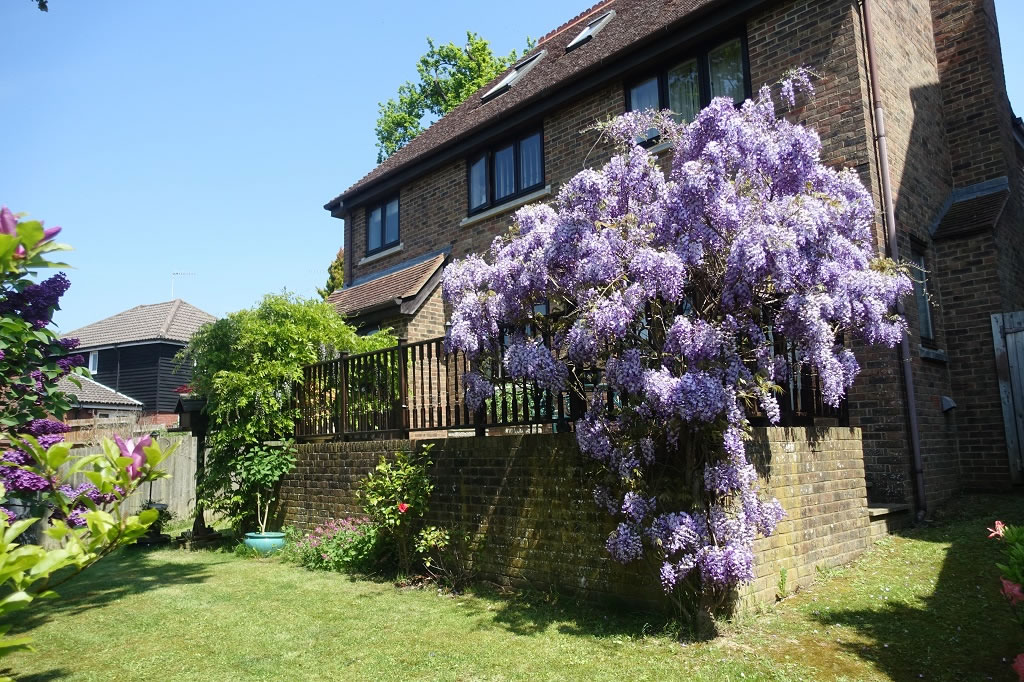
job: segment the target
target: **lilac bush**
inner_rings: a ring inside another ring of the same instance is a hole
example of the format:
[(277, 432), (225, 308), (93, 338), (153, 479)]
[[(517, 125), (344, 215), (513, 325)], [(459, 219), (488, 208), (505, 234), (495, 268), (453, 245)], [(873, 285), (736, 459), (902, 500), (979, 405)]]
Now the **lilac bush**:
[[(68, 248), (52, 241), (61, 228), (44, 228), (41, 222), (21, 219), (5, 207), (0, 209), (0, 356), (0, 430), (14, 436), (33, 436), (44, 450), (61, 441), (69, 428), (59, 420), (70, 407), (67, 397), (57, 389), (57, 382), (66, 375), (83, 373), (84, 357), (74, 352), (79, 343), (77, 339), (59, 338), (50, 328), (53, 315), (71, 283), (63, 272), (37, 282), (32, 279), (37, 269), (60, 266), (47, 260), (49, 254)], [(4, 485), (8, 496), (30, 504), (52, 487), (48, 481), (23, 467), (31, 463), (29, 455), (22, 449), (14, 448), (0, 453), (0, 485)]]
[[(575, 428), (580, 449), (593, 459), (602, 476), (594, 499), (618, 521), (605, 546), (617, 561), (654, 558), (664, 590), (685, 611), (696, 600), (711, 610), (734, 588), (754, 578), (754, 537), (771, 534), (784, 513), (778, 501), (763, 497), (745, 445), (752, 410), (777, 423), (780, 411), (776, 396), (786, 370), (785, 358), (775, 354), (775, 339), (781, 334), (819, 378), (825, 402), (837, 406), (860, 369), (848, 345), (854, 338), (892, 346), (900, 341), (906, 322), (892, 312), (898, 299), (912, 290), (906, 267), (878, 255), (873, 239), (875, 206), (854, 170), (835, 170), (820, 162), (821, 143), (815, 131), (778, 117), (770, 89), (765, 89), (738, 108), (727, 98), (716, 99), (690, 123), (676, 123), (668, 112), (630, 112), (601, 126), (620, 151), (601, 170), (583, 170), (563, 186), (553, 205), (530, 205), (517, 211), (511, 232), (495, 240), (486, 257), (471, 256), (446, 268), (442, 295), (453, 311), (447, 347), (465, 352), (475, 369), (466, 376), (467, 401), (473, 406), (490, 396), (500, 356), (505, 375), (592, 399)], [(665, 165), (637, 141), (654, 127), (671, 146), (671, 162)], [(792, 105), (798, 93), (811, 90), (808, 75), (799, 71), (782, 84), (783, 99)], [(603, 383), (594, 391), (585, 368), (603, 369)]]

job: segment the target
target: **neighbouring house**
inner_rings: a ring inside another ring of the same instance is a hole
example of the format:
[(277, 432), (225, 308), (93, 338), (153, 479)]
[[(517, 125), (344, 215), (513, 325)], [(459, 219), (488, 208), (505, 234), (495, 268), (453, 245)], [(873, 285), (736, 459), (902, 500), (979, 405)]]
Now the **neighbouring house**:
[(139, 418), (143, 409), (143, 403), (85, 376), (77, 376), (76, 379), (80, 385), (76, 385), (72, 380), (65, 376), (58, 381), (58, 389), (71, 397), (72, 408), (65, 416), (65, 420)]
[[(391, 325), (414, 341), (443, 335), (446, 317), (438, 284), (441, 270), (449, 260), (484, 251), (510, 224), (512, 212), (527, 203), (554, 199), (561, 185), (580, 170), (606, 163), (612, 152), (589, 127), (597, 120), (639, 108), (670, 108), (688, 119), (715, 95), (742, 100), (799, 65), (816, 72), (816, 98), (789, 114), (820, 133), (825, 162), (855, 169), (875, 195), (877, 248), (912, 262), (920, 272), (915, 299), (906, 302), (910, 328), (909, 363), (889, 349), (861, 349), (862, 375), (849, 397), (850, 424), (861, 427), (869, 498), (876, 503), (915, 503), (919, 512), (963, 489), (999, 489), (1024, 481), (1024, 306), (1024, 126), (1014, 118), (1007, 97), (993, 0), (687, 0), (673, 2), (611, 0), (599, 3), (541, 38), (525, 57), (324, 206), (344, 223), (345, 287), (328, 298), (343, 315), (368, 330)], [(886, 197), (895, 219), (886, 219)], [(876, 50), (867, 50), (869, 31)]]
[(89, 369), (94, 380), (104, 387), (139, 401), (146, 420), (155, 424), (172, 425), (179, 421), (175, 409), (178, 399), (177, 388), (191, 381), (191, 367), (178, 365), (174, 358), (199, 328), (215, 321), (215, 317), (180, 299), (167, 302), (138, 306), (67, 333), (68, 337), (80, 339), (78, 352), (87, 357)]

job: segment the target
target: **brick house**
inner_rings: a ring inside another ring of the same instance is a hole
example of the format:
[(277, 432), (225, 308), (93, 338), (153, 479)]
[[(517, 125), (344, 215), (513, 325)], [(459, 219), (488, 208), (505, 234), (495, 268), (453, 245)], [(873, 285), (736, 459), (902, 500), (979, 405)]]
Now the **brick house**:
[[(996, 367), (1005, 316), (1024, 309), (1024, 127), (1012, 115), (1006, 93), (993, 0), (680, 0), (655, 4), (633, 0), (609, 0), (596, 5), (543, 37), (530, 54), (324, 206), (345, 224), (345, 287), (328, 298), (345, 315), (368, 330), (390, 325), (413, 341), (442, 335), (445, 316), (438, 283), (445, 262), (482, 250), (509, 226), (512, 212), (526, 203), (550, 200), (576, 171), (605, 164), (612, 151), (586, 129), (597, 120), (633, 108), (662, 107), (688, 115), (717, 95), (743, 98), (797, 66), (809, 66), (819, 75), (816, 98), (791, 115), (819, 131), (825, 162), (856, 169), (876, 197), (878, 250), (891, 252), (890, 224), (899, 256), (917, 263), (925, 274), (906, 308), (911, 330), (906, 364), (890, 349), (860, 350), (862, 374), (850, 396), (851, 425), (862, 427), (868, 492), (874, 503), (915, 502), (920, 511), (962, 489), (1008, 487), (1023, 480), (1021, 444), (1015, 426), (1000, 394), (1015, 390), (1004, 357)], [(880, 113), (884, 113), (886, 154), (880, 147)], [(886, 220), (886, 196), (896, 220)]]

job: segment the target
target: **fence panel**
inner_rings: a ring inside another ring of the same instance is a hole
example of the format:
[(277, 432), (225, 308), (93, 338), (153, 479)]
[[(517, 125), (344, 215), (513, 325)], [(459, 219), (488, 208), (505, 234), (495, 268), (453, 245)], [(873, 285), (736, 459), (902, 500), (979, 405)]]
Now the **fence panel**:
[[(501, 354), (493, 361), (494, 391), (479, 410), (471, 410), (465, 402), (465, 378), (471, 364), (462, 352), (445, 353), (443, 336), (410, 344), (401, 339), (396, 347), (354, 355), (343, 354), (339, 358), (304, 367), (302, 384), (296, 387), (294, 399), (299, 412), (295, 435), (301, 440), (317, 439), (358, 440), (406, 437), (412, 432), (475, 428), (478, 433), (489, 428), (514, 430), (541, 425), (556, 430), (569, 429), (598, 392), (612, 411), (618, 399), (603, 383), (600, 368), (583, 369), (583, 393), (553, 392), (530, 381), (504, 376)], [(823, 401), (818, 377), (806, 366), (801, 365), (796, 352), (781, 339), (776, 339), (776, 353), (785, 357), (789, 368), (779, 396), (782, 426), (813, 425), (817, 419), (842, 425), (849, 424), (846, 403), (834, 408)], [(768, 424), (767, 417), (755, 409), (750, 419), (755, 425)]]

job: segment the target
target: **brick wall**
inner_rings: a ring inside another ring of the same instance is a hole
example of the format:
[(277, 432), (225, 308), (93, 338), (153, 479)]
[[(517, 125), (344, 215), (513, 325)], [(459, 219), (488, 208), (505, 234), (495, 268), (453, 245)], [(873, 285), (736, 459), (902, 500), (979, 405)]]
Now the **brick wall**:
[[(641, 566), (622, 566), (608, 558), (603, 544), (614, 523), (593, 502), (585, 457), (579, 453), (573, 434), (451, 439), (434, 441), (432, 478), (435, 485), (428, 522), (467, 528), (481, 544), (477, 557), (480, 577), (500, 584), (544, 590), (552, 587), (588, 598), (654, 605), (662, 602), (653, 572)], [(868, 546), (870, 538), (860, 434), (857, 429), (768, 429), (756, 429), (751, 449), (772, 493), (780, 499), (788, 514), (773, 537), (757, 540), (757, 578), (744, 594), (752, 601), (773, 601), (782, 567), (787, 570), (788, 590), (812, 581), (817, 567), (833, 567), (850, 561)], [(283, 482), (281, 494), (283, 522), (307, 530), (326, 520), (360, 513), (353, 488), (376, 464), (380, 455), (411, 447), (408, 441), (307, 444), (300, 446), (297, 470)]]

